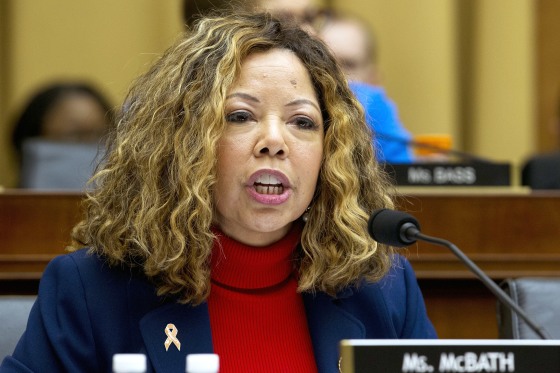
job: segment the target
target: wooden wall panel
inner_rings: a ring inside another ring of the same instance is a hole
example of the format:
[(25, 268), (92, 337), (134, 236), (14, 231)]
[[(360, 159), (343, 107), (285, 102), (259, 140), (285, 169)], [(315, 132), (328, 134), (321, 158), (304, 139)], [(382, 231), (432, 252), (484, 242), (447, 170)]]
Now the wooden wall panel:
[(538, 0), (536, 4), (536, 15), (537, 19), (536, 26), (536, 75), (537, 95), (536, 102), (538, 122), (536, 127), (539, 152), (545, 152), (560, 149), (560, 23), (560, 2), (556, 0)]

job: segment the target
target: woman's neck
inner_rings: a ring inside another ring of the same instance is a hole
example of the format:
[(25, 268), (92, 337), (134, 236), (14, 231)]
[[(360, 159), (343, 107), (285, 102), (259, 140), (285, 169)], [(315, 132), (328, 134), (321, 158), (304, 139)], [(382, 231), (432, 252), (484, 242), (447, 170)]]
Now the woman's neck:
[(293, 254), (300, 239), (302, 228), (300, 224), (295, 224), (288, 234), (278, 241), (270, 245), (262, 247), (254, 247), (243, 244), (227, 236), (217, 228), (212, 229), (218, 238), (215, 242), (211, 261), (212, 281), (226, 286), (240, 289), (251, 290), (261, 289), (276, 285), (284, 281), (290, 276), (294, 269)]

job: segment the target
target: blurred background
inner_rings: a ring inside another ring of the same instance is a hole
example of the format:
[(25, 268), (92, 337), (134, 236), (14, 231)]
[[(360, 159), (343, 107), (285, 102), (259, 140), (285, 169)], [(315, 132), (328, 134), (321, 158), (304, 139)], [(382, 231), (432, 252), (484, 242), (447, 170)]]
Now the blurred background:
[[(559, 108), (560, 102), (560, 3), (556, 0), (330, 0), (327, 5), (360, 15), (367, 21), (377, 38), (381, 81), (388, 94), (398, 106), (401, 120), (413, 135), (444, 134), (451, 137), (453, 148), (496, 160), (519, 164), (532, 154), (560, 149)], [(15, 155), (11, 145), (11, 135), (14, 118), (31, 95), (40, 88), (54, 81), (77, 80), (90, 82), (115, 106), (119, 105), (131, 81), (183, 32), (182, 0), (104, 0), (88, 1), (62, 0), (0, 0), (0, 186), (15, 187), (18, 179)]]

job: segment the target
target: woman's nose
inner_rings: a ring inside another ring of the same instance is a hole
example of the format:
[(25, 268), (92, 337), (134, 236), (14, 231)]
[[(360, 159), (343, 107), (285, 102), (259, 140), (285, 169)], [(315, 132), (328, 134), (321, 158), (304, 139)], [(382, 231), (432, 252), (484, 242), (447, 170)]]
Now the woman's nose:
[(264, 121), (259, 124), (259, 137), (254, 150), (257, 157), (263, 156), (280, 157), (285, 158), (288, 154), (289, 150), (286, 141), (287, 129), (284, 123), (275, 119), (269, 119), (271, 120)]

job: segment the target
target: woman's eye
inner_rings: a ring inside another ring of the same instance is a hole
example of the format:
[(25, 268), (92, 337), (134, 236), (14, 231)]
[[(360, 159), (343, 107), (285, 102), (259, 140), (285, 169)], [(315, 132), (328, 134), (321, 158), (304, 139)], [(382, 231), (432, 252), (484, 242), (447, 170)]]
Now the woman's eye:
[(226, 115), (226, 121), (229, 122), (245, 122), (251, 119), (251, 114), (245, 111), (237, 111)]
[(314, 121), (308, 118), (304, 117), (297, 117), (294, 121), (294, 122), (299, 128), (306, 129), (312, 129), (316, 128), (316, 125)]

